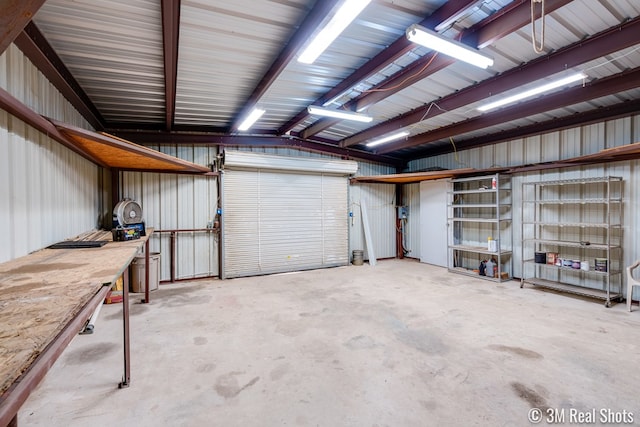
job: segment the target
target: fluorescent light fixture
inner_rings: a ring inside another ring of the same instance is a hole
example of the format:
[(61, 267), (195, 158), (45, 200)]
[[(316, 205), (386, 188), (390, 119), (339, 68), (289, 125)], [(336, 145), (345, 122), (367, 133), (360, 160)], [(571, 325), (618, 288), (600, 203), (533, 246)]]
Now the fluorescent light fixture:
[(307, 64), (312, 64), (326, 49), (346, 28), (372, 0), (346, 0), (326, 25), (314, 38), (298, 58), (298, 61)]
[(406, 36), (411, 42), (416, 43), (454, 58), (485, 69), (489, 66), (493, 65), (493, 59), (481, 53), (476, 49), (454, 40), (448, 39), (435, 32), (416, 24), (415, 24), (406, 29)]
[(336, 110), (323, 108), (315, 106), (309, 106), (307, 109), (310, 115), (317, 115), (355, 121), (363, 122), (367, 123), (372, 121), (374, 119), (370, 116), (345, 110)]
[(481, 106), (476, 109), (483, 112), (503, 106), (527, 98), (561, 87), (580, 80), (586, 79), (587, 75), (582, 72), (580, 72), (552, 82), (527, 90)]
[(252, 111), (246, 118), (238, 127), (239, 132), (240, 131), (245, 131), (249, 129), (265, 112), (265, 110), (257, 108), (254, 108)]
[(373, 140), (365, 145), (368, 147), (373, 147), (379, 145), (405, 137), (409, 135), (411, 133), (408, 131), (402, 131), (377, 139)]

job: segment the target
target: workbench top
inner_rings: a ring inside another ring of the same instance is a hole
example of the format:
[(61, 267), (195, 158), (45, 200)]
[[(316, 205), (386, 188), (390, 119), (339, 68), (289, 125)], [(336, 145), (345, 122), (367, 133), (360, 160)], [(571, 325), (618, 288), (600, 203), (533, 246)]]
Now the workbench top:
[(0, 395), (5, 392), (62, 330), (103, 286), (110, 286), (119, 278), (143, 247), (153, 231), (149, 229), (143, 238), (122, 242), (113, 242), (110, 231), (92, 232), (90, 240), (108, 240), (107, 244), (98, 248), (43, 249), (0, 265)]

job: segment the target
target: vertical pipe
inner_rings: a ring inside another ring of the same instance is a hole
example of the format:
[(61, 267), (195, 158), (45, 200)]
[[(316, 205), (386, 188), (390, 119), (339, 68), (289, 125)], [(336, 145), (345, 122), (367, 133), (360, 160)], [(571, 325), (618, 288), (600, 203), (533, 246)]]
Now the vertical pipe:
[(396, 219), (395, 223), (396, 231), (396, 257), (403, 260), (404, 256), (403, 239), (401, 221), (402, 221), (398, 214), (397, 206), (403, 206), (403, 184), (396, 184), (395, 188), (396, 200), (395, 199), (396, 207)]
[(149, 243), (150, 236), (148, 236), (144, 246), (145, 260), (145, 299), (142, 301), (145, 303), (149, 303), (150, 286), (149, 281), (150, 264)]
[(129, 271), (129, 267), (128, 265), (123, 274), (123, 328), (124, 350), (124, 373), (122, 382), (119, 384), (119, 388), (129, 387), (130, 382), (130, 346), (129, 323), (129, 285), (128, 281)]
[(175, 282), (175, 267), (176, 245), (176, 232), (172, 231), (170, 234), (170, 279), (171, 283)]

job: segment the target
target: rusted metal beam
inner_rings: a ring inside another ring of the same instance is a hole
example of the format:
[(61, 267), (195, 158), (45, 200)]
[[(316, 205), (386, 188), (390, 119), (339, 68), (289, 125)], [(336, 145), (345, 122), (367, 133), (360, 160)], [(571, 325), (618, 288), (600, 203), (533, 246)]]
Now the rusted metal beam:
[(381, 148), (380, 153), (386, 153), (446, 139), (465, 133), (483, 129), (488, 127), (561, 108), (624, 91), (640, 87), (640, 68), (629, 70), (607, 78), (587, 83), (583, 86), (574, 87), (527, 102), (523, 102), (509, 108), (505, 108), (460, 122), (445, 126), (432, 131), (417, 135), (399, 143), (394, 143)]
[[(326, 102), (348, 90), (364, 79), (378, 72), (411, 50), (415, 47), (405, 36), (402, 36), (373, 58), (328, 92), (314, 102), (313, 105), (322, 105)], [(463, 11), (476, 4), (478, 0), (453, 0), (447, 2), (428, 17), (422, 20), (419, 24), (429, 28), (434, 28), (439, 24), (453, 16), (459, 15)], [(301, 111), (279, 129), (278, 134), (284, 134), (291, 130), (309, 116), (306, 109)]]
[(165, 122), (166, 130), (172, 130), (175, 114), (175, 109), (177, 78), (178, 56), (180, 20), (180, 12), (181, 0), (162, 0), (161, 6), (162, 16), (163, 40), (164, 66), (165, 88)]
[(32, 19), (36, 13), (45, 2), (45, 0), (0, 0), (0, 54), (2, 54)]
[(245, 116), (251, 112), (258, 102), (289, 63), (291, 62), (310, 36), (326, 18), (327, 16), (338, 3), (338, 0), (325, 0), (318, 1), (294, 34), (257, 85), (242, 108), (235, 116), (233, 128), (235, 130)]
[(358, 134), (343, 140), (341, 144), (345, 146), (353, 146), (376, 136), (387, 133), (436, 116), (445, 111), (450, 111), (518, 87), (547, 75), (551, 75), (637, 44), (640, 31), (640, 16), (629, 21), (606, 30), (587, 39), (580, 41), (497, 76), (437, 100), (437, 104), (442, 110), (425, 105), (392, 119), (368, 129)]
[[(633, 115), (640, 111), (640, 100), (631, 100), (611, 106), (574, 114), (566, 117), (555, 118), (547, 121), (472, 138), (455, 141), (456, 151), (460, 151), (517, 139), (586, 125)], [(419, 158), (450, 153), (454, 151), (453, 146), (449, 145), (414, 151), (404, 158), (408, 161)]]
[(231, 147), (240, 146), (269, 147), (292, 147), (317, 152), (337, 155), (346, 159), (358, 159), (395, 166), (402, 166), (405, 162), (393, 156), (382, 156), (367, 151), (340, 147), (327, 141), (309, 141), (294, 137), (287, 137), (243, 135), (232, 136), (212, 134), (175, 132), (123, 131), (115, 129), (108, 132), (122, 138), (140, 144), (197, 144), (227, 146)]
[[(445, 68), (456, 61), (446, 56), (431, 53), (415, 61), (374, 87), (370, 91), (355, 98), (344, 105), (345, 109), (357, 111), (361, 111), (378, 102)], [(499, 17), (490, 16), (462, 33), (461, 43), (480, 48), (488, 45), (518, 29), (531, 23), (531, 11), (529, 2), (520, 1), (511, 4), (502, 9)], [(316, 123), (302, 132), (303, 137), (308, 138), (334, 125), (338, 121), (325, 119)], [(573, 0), (548, 0), (545, 4), (545, 13), (550, 13)]]
[(103, 117), (52, 47), (34, 23), (30, 22), (18, 36), (15, 40), (15, 44), (25, 55), (81, 114), (96, 130), (103, 130), (106, 124)]

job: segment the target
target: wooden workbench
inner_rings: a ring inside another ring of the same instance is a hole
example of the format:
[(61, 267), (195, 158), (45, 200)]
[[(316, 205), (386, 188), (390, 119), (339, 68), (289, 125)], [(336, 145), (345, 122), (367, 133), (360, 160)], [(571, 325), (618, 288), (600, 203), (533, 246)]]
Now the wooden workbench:
[[(68, 344), (103, 300), (111, 286), (128, 268), (132, 260), (145, 249), (148, 256), (148, 240), (153, 230), (147, 230), (147, 235), (137, 240), (113, 243), (110, 232), (99, 232), (91, 234), (91, 240), (108, 240), (107, 244), (98, 248), (66, 249), (44, 249), (0, 265), (0, 427), (17, 420), (16, 415), (19, 408)], [(125, 367), (124, 386), (128, 385), (129, 348), (128, 325), (128, 280), (125, 280), (123, 314), (125, 342)], [(148, 259), (145, 265), (148, 270)]]

